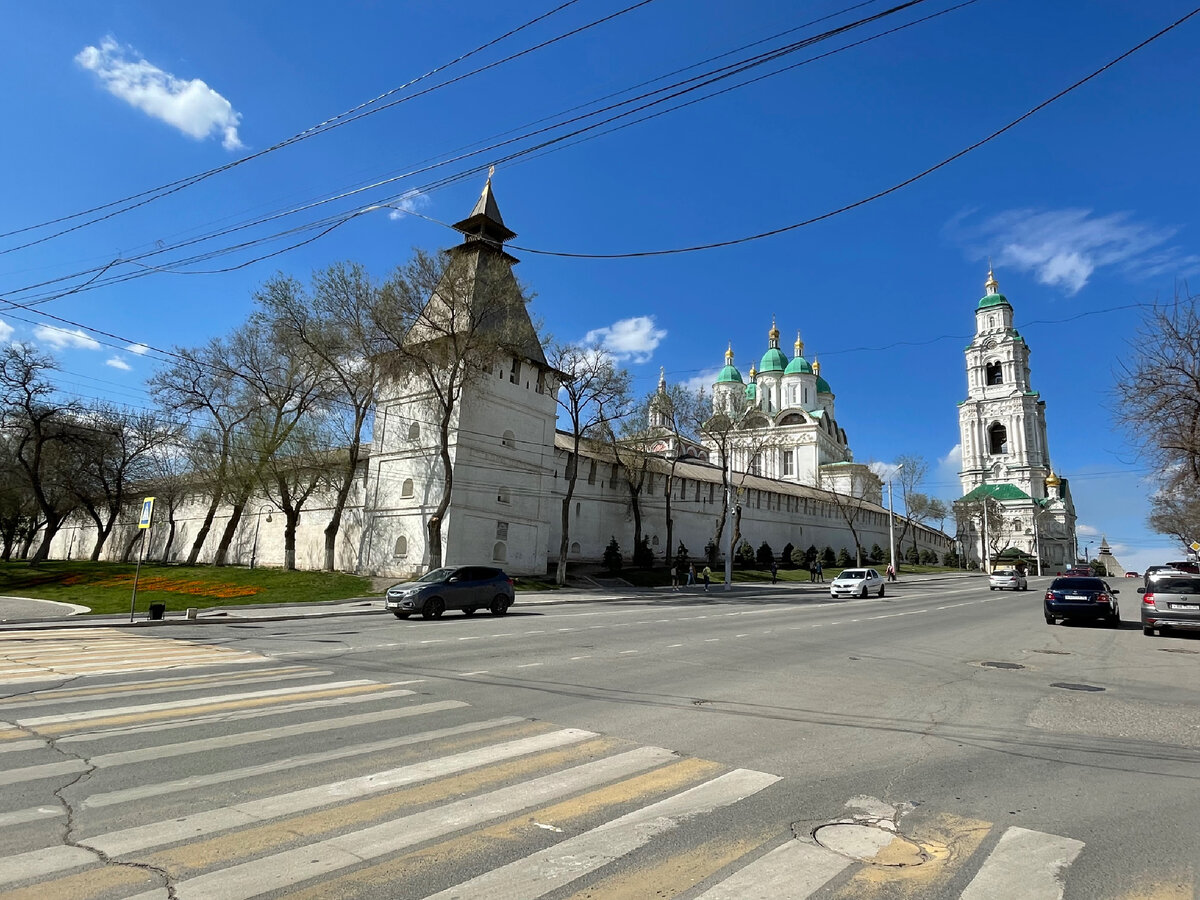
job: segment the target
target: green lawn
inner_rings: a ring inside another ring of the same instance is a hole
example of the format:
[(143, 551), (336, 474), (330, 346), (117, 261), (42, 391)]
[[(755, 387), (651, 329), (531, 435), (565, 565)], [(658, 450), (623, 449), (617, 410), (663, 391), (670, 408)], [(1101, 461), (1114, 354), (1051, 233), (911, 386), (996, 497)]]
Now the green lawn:
[[(138, 579), (137, 610), (144, 613), (151, 603), (164, 603), (168, 611), (231, 605), (316, 602), (372, 595), (370, 579), (346, 574), (305, 571), (290, 572), (281, 569), (201, 566), (165, 566), (143, 563)], [(48, 561), (33, 567), (24, 561), (0, 562), (0, 594), (73, 603), (89, 607), (94, 613), (128, 613), (132, 600), (135, 564)]]

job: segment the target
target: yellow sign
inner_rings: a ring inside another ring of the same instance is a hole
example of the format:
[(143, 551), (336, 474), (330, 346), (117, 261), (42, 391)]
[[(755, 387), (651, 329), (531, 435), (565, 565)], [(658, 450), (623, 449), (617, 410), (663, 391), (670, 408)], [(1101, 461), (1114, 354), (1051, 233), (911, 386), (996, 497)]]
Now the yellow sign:
[(146, 497), (143, 501), (141, 514), (138, 525), (139, 529), (148, 529), (151, 524), (153, 509), (155, 497)]
[(1193, 541), (1190, 546), (1194, 552), (1200, 552), (1200, 542)]

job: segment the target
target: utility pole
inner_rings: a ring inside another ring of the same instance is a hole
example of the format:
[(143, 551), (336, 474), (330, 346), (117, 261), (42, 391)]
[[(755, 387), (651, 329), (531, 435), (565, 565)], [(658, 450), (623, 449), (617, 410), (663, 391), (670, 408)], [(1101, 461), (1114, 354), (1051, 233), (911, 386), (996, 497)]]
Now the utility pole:
[(890, 564), (894, 575), (898, 575), (898, 571), (896, 565), (896, 554), (894, 528), (893, 497), (893, 479), (903, 467), (903, 462), (897, 466), (888, 480), (889, 508), (889, 536)]

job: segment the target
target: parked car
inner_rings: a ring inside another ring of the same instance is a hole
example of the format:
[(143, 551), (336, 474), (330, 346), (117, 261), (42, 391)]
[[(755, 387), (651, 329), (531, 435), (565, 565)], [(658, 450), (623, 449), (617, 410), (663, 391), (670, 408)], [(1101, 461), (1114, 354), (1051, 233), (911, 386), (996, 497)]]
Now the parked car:
[(871, 568), (855, 568), (844, 570), (829, 584), (831, 597), (859, 596), (866, 598), (871, 591), (876, 591), (879, 597), (885, 596), (885, 584), (884, 580), (877, 571)]
[(405, 619), (418, 612), (426, 619), (439, 618), (447, 610), (460, 610), (469, 617), (479, 609), (489, 609), (493, 615), (505, 615), (515, 600), (514, 580), (498, 568), (478, 566), (452, 566), (435, 569), (415, 581), (395, 585), (387, 590), (385, 605), (397, 618)]
[(1014, 569), (1001, 569), (993, 572), (989, 577), (989, 590), (996, 590), (1009, 589), (1023, 591), (1028, 589), (1027, 579), (1023, 574)]
[(1044, 612), (1046, 624), (1054, 625), (1059, 618), (1063, 620), (1076, 618), (1101, 619), (1110, 627), (1119, 627), (1120, 617), (1117, 596), (1120, 590), (1112, 588), (1103, 580), (1097, 577), (1059, 576), (1051, 583), (1044, 597)]
[(1142, 595), (1141, 618), (1143, 634), (1151, 637), (1157, 629), (1160, 635), (1172, 628), (1200, 628), (1200, 576), (1190, 573), (1164, 574), (1153, 578), (1147, 587), (1138, 588), (1138, 593)]

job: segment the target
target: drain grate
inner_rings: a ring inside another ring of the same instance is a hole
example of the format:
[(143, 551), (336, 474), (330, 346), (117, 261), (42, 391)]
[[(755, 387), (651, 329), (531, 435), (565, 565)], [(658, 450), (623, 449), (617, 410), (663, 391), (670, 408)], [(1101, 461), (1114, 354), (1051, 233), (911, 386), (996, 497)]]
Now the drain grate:
[(1058, 682), (1056, 683), (1051, 683), (1051, 687), (1059, 688), (1069, 690), (1087, 692), (1104, 692), (1105, 688), (1093, 685), (1077, 683), (1068, 683)]
[(1009, 669), (1014, 670), (1025, 669), (1024, 665), (1009, 662), (989, 661), (985, 661), (980, 663), (981, 666), (1002, 669)]

